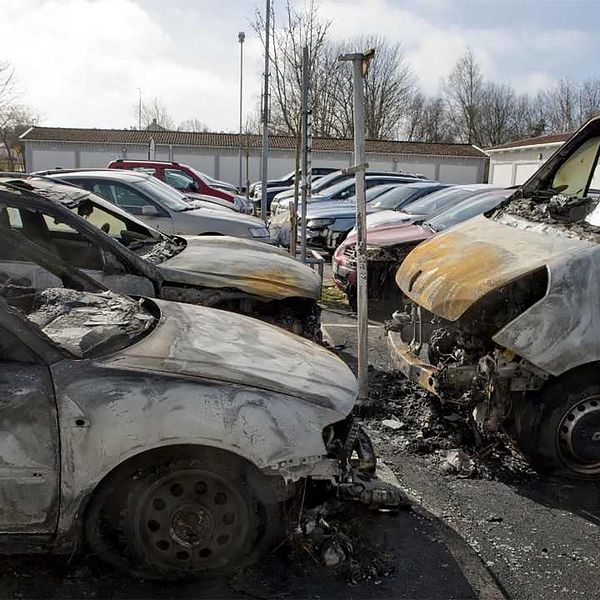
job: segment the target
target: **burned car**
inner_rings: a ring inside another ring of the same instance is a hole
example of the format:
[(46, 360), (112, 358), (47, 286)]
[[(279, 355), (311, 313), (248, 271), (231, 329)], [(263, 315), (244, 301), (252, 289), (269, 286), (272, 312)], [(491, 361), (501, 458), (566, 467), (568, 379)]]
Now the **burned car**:
[(86, 542), (97, 555), (120, 568), (142, 577), (176, 577), (237, 567), (257, 558), (283, 532), (285, 510), (293, 494), (307, 481), (336, 491), (342, 497), (372, 503), (375, 489), (382, 506), (394, 497), (375, 475), (376, 462), (369, 439), (351, 415), (357, 393), (356, 380), (347, 366), (325, 348), (253, 318), (207, 307), (115, 294), (60, 259), (46, 260), (37, 246), (9, 229), (0, 239), (0, 248), (13, 247), (44, 270), (48, 278), (58, 278), (64, 287), (38, 290), (23, 276), (17, 279), (0, 269), (0, 454), (2, 461), (0, 520), (2, 553), (45, 552), (70, 553)]
[[(142, 295), (221, 308), (251, 315), (282, 326), (310, 338), (318, 338), (320, 334), (319, 309), (317, 302), (320, 296), (320, 278), (313, 270), (297, 261), (284, 251), (259, 242), (224, 236), (171, 236), (154, 230), (126, 212), (88, 191), (41, 178), (19, 179), (0, 179), (0, 225), (22, 232), (28, 239), (39, 244), (48, 255), (63, 259), (74, 267), (82, 269), (114, 292)], [(34, 268), (9, 249), (0, 259), (1, 267), (15, 277), (27, 274), (38, 289), (57, 284), (33, 273)]]
[(537, 172), (496, 209), (436, 235), (413, 250), (398, 270), (395, 280), (408, 300), (406, 307), (397, 313), (389, 337), (395, 361), (402, 372), (445, 401), (467, 404), (482, 432), (492, 434), (502, 429), (512, 435), (526, 456), (539, 470), (550, 470), (570, 478), (600, 478), (600, 293), (596, 267), (600, 259), (600, 210), (596, 188), (599, 180), (600, 118), (593, 119), (572, 136)]

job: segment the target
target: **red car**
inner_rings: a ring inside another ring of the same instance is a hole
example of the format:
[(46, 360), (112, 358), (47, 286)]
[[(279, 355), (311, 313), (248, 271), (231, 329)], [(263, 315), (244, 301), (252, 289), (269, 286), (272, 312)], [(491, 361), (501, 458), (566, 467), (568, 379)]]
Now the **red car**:
[(202, 173), (189, 166), (176, 162), (162, 161), (117, 159), (108, 164), (108, 168), (141, 171), (147, 174), (152, 175), (184, 193), (191, 192), (208, 195), (226, 200), (234, 204), (235, 195), (228, 192), (209, 185)]
[[(514, 190), (496, 189), (488, 192), (477, 193), (442, 211), (428, 220), (391, 222), (367, 228), (368, 292), (368, 298), (382, 300), (397, 296), (398, 291), (394, 283), (394, 276), (398, 267), (413, 248), (439, 231), (494, 208), (503, 200), (512, 194)], [(351, 306), (356, 309), (356, 234), (354, 229), (337, 249), (332, 259), (333, 277), (335, 284), (347, 294)]]

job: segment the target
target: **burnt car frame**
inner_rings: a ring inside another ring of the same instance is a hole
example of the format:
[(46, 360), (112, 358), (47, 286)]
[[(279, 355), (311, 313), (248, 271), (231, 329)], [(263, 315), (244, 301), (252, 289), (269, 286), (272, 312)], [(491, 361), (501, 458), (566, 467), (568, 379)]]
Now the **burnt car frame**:
[(408, 301), (397, 316), (388, 337), (395, 362), (403, 373), (445, 401), (464, 403), (472, 412), (481, 432), (491, 435), (503, 430), (511, 435), (531, 462), (541, 471), (550, 470), (567, 477), (599, 479), (600, 475), (600, 285), (597, 273), (600, 256), (600, 220), (596, 188), (599, 177), (600, 118), (592, 119), (572, 136), (539, 170), (495, 211), (470, 220), (432, 238), (412, 251), (399, 269), (395, 279)]
[[(320, 296), (320, 278), (313, 270), (293, 259), (284, 251), (259, 242), (223, 236), (168, 236), (151, 228), (123, 210), (85, 190), (64, 184), (40, 179), (13, 179), (0, 181), (0, 206), (9, 209), (0, 213), (0, 225), (16, 227), (32, 240), (44, 246), (49, 255), (64, 258), (74, 267), (82, 269), (113, 291), (121, 293), (142, 295), (226, 309), (261, 318), (311, 338), (320, 337), (319, 308), (317, 302)], [(31, 268), (14, 254), (0, 257), (5, 269), (10, 262), (13, 276), (27, 273)], [(33, 279), (33, 284), (40, 288), (51, 286), (51, 282)]]
[(179, 577), (239, 567), (258, 558), (284, 530), (283, 507), (303, 481), (335, 489), (340, 496), (372, 504), (375, 490), (382, 506), (398, 500), (393, 490), (375, 476), (376, 461), (369, 439), (351, 415), (357, 392), (356, 380), (346, 365), (326, 349), (273, 326), (245, 316), (209, 308), (145, 298), (135, 299), (115, 294), (60, 259), (48, 260), (44, 250), (10, 229), (0, 239), (0, 247), (12, 247), (62, 281), (64, 287), (37, 291), (23, 278), (16, 280), (0, 269), (0, 495), (0, 548), (3, 553), (71, 553), (86, 542), (99, 557), (139, 577)]

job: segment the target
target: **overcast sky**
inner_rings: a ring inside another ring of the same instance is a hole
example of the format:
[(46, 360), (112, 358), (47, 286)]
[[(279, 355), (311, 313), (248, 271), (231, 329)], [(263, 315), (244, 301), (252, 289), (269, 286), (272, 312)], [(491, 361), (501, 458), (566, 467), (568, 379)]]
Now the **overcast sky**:
[[(0, 60), (10, 60), (16, 68), (24, 100), (42, 114), (42, 125), (125, 128), (137, 123), (134, 110), (140, 87), (144, 98), (160, 97), (176, 122), (197, 117), (214, 130), (236, 131), (238, 119), (239, 59), (238, 30), (245, 30), (245, 96), (247, 108), (256, 104), (262, 69), (261, 47), (249, 26), (257, 3), (263, 9), (263, 0), (55, 0), (0, 0), (2, 31), (0, 38)], [(331, 20), (331, 33), (336, 39), (377, 32), (401, 43), (424, 91), (434, 94), (458, 57), (470, 46), (478, 57), (486, 77), (513, 84), (518, 90), (535, 92), (561, 77), (583, 78), (600, 75), (600, 34), (600, 3), (596, 0), (409, 0), (321, 0), (322, 17)], [(285, 0), (274, 0), (276, 12), (283, 10)]]

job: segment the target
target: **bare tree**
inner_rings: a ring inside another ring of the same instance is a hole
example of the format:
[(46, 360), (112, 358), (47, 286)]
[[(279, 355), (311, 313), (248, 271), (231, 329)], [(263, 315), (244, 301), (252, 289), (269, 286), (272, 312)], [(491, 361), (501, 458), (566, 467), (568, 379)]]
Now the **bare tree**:
[(565, 132), (574, 130), (579, 123), (577, 86), (573, 81), (566, 79), (560, 79), (554, 87), (546, 91), (543, 95), (544, 112), (548, 129), (552, 133)]
[(177, 128), (178, 131), (197, 132), (205, 132), (210, 131), (208, 127), (204, 122), (197, 118), (193, 118), (182, 121)]
[(600, 79), (596, 78), (592, 78), (581, 83), (579, 90), (578, 98), (579, 126), (600, 111)]
[[(150, 129), (154, 128), (158, 129), (175, 130), (175, 124), (169, 113), (167, 107), (159, 98), (155, 97), (141, 103), (141, 129)], [(137, 102), (134, 106), (134, 112), (136, 120), (140, 117), (139, 113), (140, 107)]]
[(448, 111), (444, 99), (440, 97), (427, 98), (421, 92), (417, 92), (413, 96), (407, 111), (403, 133), (408, 141), (437, 142), (453, 142), (456, 136), (449, 118)]
[[(397, 135), (415, 86), (415, 80), (406, 62), (400, 45), (388, 43), (382, 36), (362, 37), (339, 44), (334, 43), (328, 38), (329, 24), (320, 18), (316, 0), (310, 0), (300, 11), (288, 0), (283, 20), (280, 26), (273, 14), (271, 35), (273, 41), (271, 57), (272, 73), (271, 128), (276, 132), (296, 134), (301, 107), (302, 69), (302, 49), (305, 44), (309, 50), (310, 92), (313, 131), (314, 135), (347, 137), (352, 134), (352, 75), (347, 65), (338, 61), (338, 55), (361, 48), (375, 47), (376, 54), (365, 80), (365, 115), (366, 135), (371, 138), (391, 138)], [(262, 41), (264, 35), (264, 18), (257, 10), (253, 26)]]
[(18, 88), (13, 66), (7, 62), (0, 62), (0, 143), (4, 149), (6, 155), (5, 162), (8, 169), (12, 171), (16, 169), (19, 162), (18, 157), (21, 151), (19, 137), (28, 127), (37, 123), (38, 115), (28, 106), (19, 102), (20, 92)]
[(481, 143), (479, 136), (479, 121), (481, 116), (484, 93), (483, 79), (479, 65), (471, 49), (468, 49), (466, 53), (458, 60), (451, 72), (445, 84), (445, 92), (449, 110), (449, 114), (461, 141), (469, 143)]
[[(309, 71), (314, 74), (326, 75), (329, 69), (326, 47), (326, 37), (329, 26), (329, 22), (323, 22), (319, 17), (315, 0), (310, 0), (304, 9), (298, 10), (287, 0), (282, 24), (278, 24), (274, 12), (271, 16), (271, 29), (270, 33), (272, 41), (271, 60), (271, 108), (270, 121), (272, 129), (276, 132), (295, 134), (298, 126), (301, 107), (302, 73), (302, 50), (305, 45), (309, 47)], [(322, 87), (322, 77), (317, 80), (313, 77), (312, 82), (312, 96), (316, 104), (313, 108), (313, 131), (319, 135), (322, 128), (321, 123), (324, 117), (321, 92), (325, 90), (325, 98), (329, 92)], [(264, 16), (257, 10), (252, 25), (264, 45)]]

